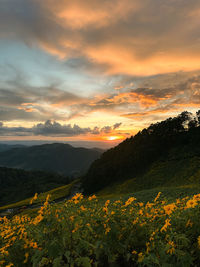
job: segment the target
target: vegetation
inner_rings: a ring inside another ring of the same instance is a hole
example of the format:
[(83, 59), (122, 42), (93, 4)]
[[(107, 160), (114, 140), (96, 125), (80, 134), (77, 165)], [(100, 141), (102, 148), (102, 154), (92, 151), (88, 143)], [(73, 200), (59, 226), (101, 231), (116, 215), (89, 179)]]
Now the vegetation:
[(82, 179), (84, 189), (87, 194), (93, 193), (103, 189), (105, 187), (116, 183), (125, 181), (130, 178), (135, 179), (135, 191), (160, 186), (187, 184), (193, 183), (200, 184), (199, 170), (200, 156), (200, 111), (194, 116), (188, 112), (184, 112), (174, 118), (170, 118), (164, 121), (151, 125), (147, 128), (139, 132), (133, 137), (127, 139), (115, 147), (103, 153), (101, 157), (93, 163), (86, 174)]
[(28, 170), (39, 170), (51, 172), (55, 172), (61, 174), (69, 176), (75, 176), (79, 175), (83, 173), (88, 169), (90, 165), (95, 159), (99, 158), (102, 152), (101, 150), (96, 149), (76, 148), (68, 144), (58, 143), (50, 144), (39, 145), (28, 147), (21, 147), (10, 149), (6, 151), (0, 153), (0, 166), (3, 166), (13, 168), (18, 168)]
[(49, 173), (40, 171), (26, 171), (18, 169), (14, 169), (2, 167), (0, 167), (0, 186), (1, 190), (0, 195), (0, 206), (3, 205), (20, 201), (33, 196), (37, 192), (39, 193), (48, 191), (54, 188), (68, 184), (70, 181), (70, 179), (61, 175), (53, 173)]
[(86, 195), (96, 191), (98, 196), (92, 195), (86, 198), (80, 192), (68, 200), (64, 200), (60, 203), (50, 202), (73, 194), (76, 183), (80, 184), (80, 180), (51, 190), (42, 194), (47, 187), (64, 182), (64, 176), (46, 174), (39, 172), (29, 172), (0, 168), (0, 183), (4, 199), (9, 192), (9, 198), (16, 191), (16, 195), (22, 192), (37, 192), (33, 199), (29, 198), (14, 204), (3, 206), (0, 210), (27, 205), (32, 205), (31, 209), (25, 210), (21, 213), (10, 218), (0, 218), (0, 267), (20, 267), (24, 266), (43, 267), (109, 266), (113, 267), (124, 266), (198, 266), (200, 255), (200, 230), (199, 226), (200, 214), (200, 172), (199, 168), (200, 160), (200, 110), (195, 116), (185, 111), (175, 118), (170, 118), (162, 122), (154, 124), (143, 130), (133, 137), (126, 140), (116, 147), (104, 153), (101, 158), (94, 162), (85, 176), (81, 179)]
[(153, 201), (145, 203), (137, 201), (133, 196), (126, 200), (119, 199), (114, 201), (107, 200), (103, 202), (94, 196), (85, 199), (81, 194), (77, 194), (71, 199), (62, 204), (48, 205), (48, 195), (44, 204), (40, 209), (36, 217), (29, 217), (28, 215), (16, 216), (9, 220), (5, 217), (1, 219), (0, 242), (0, 266), (49, 266), (160, 266), (197, 266), (200, 255), (200, 230), (199, 226), (200, 212), (200, 193), (189, 198), (177, 199), (173, 202), (168, 202), (161, 198), (162, 194), (159, 192)]
[[(49, 191), (43, 193), (37, 194), (37, 199), (33, 202), (38, 205), (43, 203), (48, 195), (50, 195), (49, 201), (57, 201), (60, 199), (70, 197), (74, 184), (77, 183), (77, 180), (76, 180), (71, 183), (60, 187), (55, 188)], [(28, 207), (30, 205), (32, 197), (30, 198), (24, 199), (18, 202), (10, 204), (3, 206), (0, 207), (0, 211), (8, 209), (20, 208), (20, 207), (24, 206)]]

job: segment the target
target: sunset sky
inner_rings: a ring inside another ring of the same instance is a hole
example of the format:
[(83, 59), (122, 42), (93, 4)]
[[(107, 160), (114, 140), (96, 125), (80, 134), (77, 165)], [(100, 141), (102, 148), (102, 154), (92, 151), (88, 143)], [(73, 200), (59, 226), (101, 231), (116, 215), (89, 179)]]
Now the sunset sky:
[(93, 141), (118, 142), (150, 124), (178, 114), (185, 110), (194, 112), (200, 109), (200, 0), (72, 0), (0, 0), (0, 140), (24, 140)]

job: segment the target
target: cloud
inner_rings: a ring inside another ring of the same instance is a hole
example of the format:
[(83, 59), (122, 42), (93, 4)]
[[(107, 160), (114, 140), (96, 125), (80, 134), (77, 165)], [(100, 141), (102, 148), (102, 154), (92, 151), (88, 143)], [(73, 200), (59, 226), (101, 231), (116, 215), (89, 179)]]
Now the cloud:
[(0, 17), (0, 36), (6, 38), (13, 38), (22, 40), (30, 46), (39, 46), (47, 52), (61, 59), (86, 58), (88, 62), (88, 67), (91, 68), (90, 62), (102, 71), (102, 65), (105, 67), (104, 71), (108, 74), (118, 74), (151, 75), (161, 73), (168, 73), (182, 70), (186, 71), (199, 69), (200, 50), (199, 41), (199, 22), (197, 18), (200, 8), (200, 4), (198, 0), (168, 1), (152, 0), (136, 1), (128, 0), (121, 1), (119, 0), (104, 1), (92, 0), (59, 1), (51, 0), (42, 1), (36, 0), (1, 0)]
[(12, 127), (4, 126), (3, 122), (0, 122), (0, 136), (43, 136), (48, 137), (46, 136), (57, 137), (69, 137), (82, 135), (91, 134), (97, 135), (102, 134), (107, 134), (111, 133), (121, 125), (121, 124), (116, 125), (112, 126), (105, 126), (101, 128), (96, 126), (92, 129), (89, 127), (85, 128), (78, 126), (80, 125), (74, 124), (73, 126), (70, 124), (63, 124), (63, 125), (55, 121), (47, 120), (46, 122), (37, 124), (32, 127)]
[(102, 64), (105, 73), (110, 74), (153, 75), (161, 73), (169, 73), (182, 70), (186, 71), (199, 69), (200, 49), (199, 42), (200, 38), (199, 31), (199, 22), (197, 18), (200, 8), (200, 4), (198, 0), (167, 1), (153, 0), (136, 1), (128, 0), (121, 1), (119, 0), (104, 1), (92, 0), (59, 1), (51, 0), (42, 1), (36, 0), (1, 0), (0, 17), (0, 36), (6, 38), (12, 38), (23, 40), (28, 46), (39, 46), (48, 53), (58, 56), (59, 59), (73, 60), (73, 58), (85, 58), (88, 63), (88, 68), (91, 68), (91, 64), (102, 71)]
[(123, 124), (121, 123), (115, 123), (113, 127), (113, 129), (117, 129)]

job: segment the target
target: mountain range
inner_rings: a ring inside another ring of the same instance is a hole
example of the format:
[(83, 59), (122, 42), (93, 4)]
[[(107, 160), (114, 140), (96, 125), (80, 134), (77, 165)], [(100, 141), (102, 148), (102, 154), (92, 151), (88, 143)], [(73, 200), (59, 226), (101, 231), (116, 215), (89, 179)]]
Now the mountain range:
[(91, 149), (84, 148), (80, 147), (74, 147), (68, 144), (58, 143), (54, 143), (52, 144), (47, 144), (32, 146), (18, 146), (0, 145), (0, 166), (4, 167), (24, 169), (25, 170), (39, 170), (58, 173), (69, 176), (78, 176), (83, 174), (89, 167), (92, 162), (98, 158), (99, 158), (103, 151), (103, 150), (97, 148)]

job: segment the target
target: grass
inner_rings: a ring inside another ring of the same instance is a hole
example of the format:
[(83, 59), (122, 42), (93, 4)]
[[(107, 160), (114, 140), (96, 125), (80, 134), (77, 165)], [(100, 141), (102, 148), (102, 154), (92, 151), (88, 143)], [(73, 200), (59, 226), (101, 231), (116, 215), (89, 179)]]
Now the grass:
[(200, 192), (200, 185), (198, 184), (191, 184), (179, 186), (160, 186), (153, 188), (140, 190), (136, 183), (135, 177), (126, 181), (122, 183), (119, 183), (119, 182), (115, 184), (105, 188), (97, 193), (97, 196), (103, 199), (115, 199), (120, 198), (125, 199), (131, 196), (133, 196), (139, 200), (137, 201), (144, 201), (142, 202), (152, 201), (158, 193), (158, 192), (162, 192), (165, 197), (169, 200), (173, 201), (176, 198), (181, 198), (186, 196), (190, 196), (194, 194), (196, 194)]
[[(39, 194), (37, 200), (34, 201), (34, 204), (40, 204), (44, 202), (48, 194), (51, 196), (50, 199), (50, 201), (54, 201), (58, 199), (70, 196), (71, 192), (71, 190), (74, 184), (77, 183), (77, 180), (70, 183), (70, 184), (59, 187), (56, 188), (46, 192), (42, 193)], [(8, 209), (11, 209), (24, 206), (30, 205), (30, 202), (32, 198), (33, 197), (29, 198), (28, 198), (15, 203), (14, 203), (0, 207), (0, 211)]]

